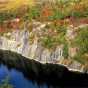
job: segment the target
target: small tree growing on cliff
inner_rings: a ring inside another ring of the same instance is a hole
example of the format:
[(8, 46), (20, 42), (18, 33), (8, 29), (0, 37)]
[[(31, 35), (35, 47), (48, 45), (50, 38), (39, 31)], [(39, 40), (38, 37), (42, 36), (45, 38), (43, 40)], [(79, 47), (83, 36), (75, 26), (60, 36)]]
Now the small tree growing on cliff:
[(63, 50), (63, 54), (64, 58), (66, 58), (67, 59), (69, 55), (68, 50), (68, 44), (64, 44)]

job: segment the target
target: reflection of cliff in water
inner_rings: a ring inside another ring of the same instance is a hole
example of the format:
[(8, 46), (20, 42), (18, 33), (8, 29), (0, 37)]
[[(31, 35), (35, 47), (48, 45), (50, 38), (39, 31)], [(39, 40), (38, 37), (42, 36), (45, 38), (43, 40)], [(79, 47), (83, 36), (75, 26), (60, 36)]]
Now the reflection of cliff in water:
[(2, 63), (6, 65), (7, 65), (8, 68), (15, 68), (20, 71), (24, 73), (25, 77), (28, 77), (26, 78), (33, 80), (31, 81), (36, 82), (40, 85), (43, 85), (41, 84), (45, 83), (50, 86), (51, 84), (54, 88), (58, 88), (58, 86), (64, 86), (62, 85), (67, 86), (71, 85), (76, 86), (88, 86), (88, 74), (85, 74), (77, 72), (72, 72), (68, 71), (68, 69), (63, 66), (62, 66), (55, 64), (42, 64), (36, 61), (32, 60), (30, 60), (16, 53), (14, 53), (10, 51), (6, 51), (0, 50), (0, 63)]

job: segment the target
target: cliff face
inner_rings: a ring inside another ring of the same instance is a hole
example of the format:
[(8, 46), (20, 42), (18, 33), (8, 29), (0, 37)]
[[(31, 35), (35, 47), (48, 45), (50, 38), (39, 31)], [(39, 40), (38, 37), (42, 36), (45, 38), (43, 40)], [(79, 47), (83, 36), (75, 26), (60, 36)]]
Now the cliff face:
[[(35, 25), (33, 29), (31, 30), (33, 31), (28, 31), (28, 30), (25, 26), (25, 28), (20, 30), (20, 29), (13, 30), (12, 32), (7, 32), (2, 35), (1, 34), (0, 41), (0, 49), (13, 51), (19, 53), (24, 56), (28, 58), (30, 58), (34, 60), (38, 61), (42, 63), (52, 63), (61, 64), (67, 66), (70, 70), (74, 70), (84, 72), (84, 66), (80, 63), (75, 60), (71, 60), (71, 58), (70, 58), (66, 60), (64, 56), (63, 57), (64, 49), (63, 44), (58, 45), (52, 50), (49, 49), (44, 47), (44, 45), (43, 47), (40, 41), (39, 43), (39, 37), (36, 36), (39, 35), (40, 35), (40, 38), (43, 33), (42, 32), (43, 30), (41, 29), (45, 28), (46, 24), (50, 24), (48, 23), (43, 23), (43, 24), (39, 22), (33, 22), (33, 25)], [(68, 40), (69, 42), (69, 40), (74, 38), (75, 35), (72, 35), (74, 31), (75, 30), (70, 30), (71, 28), (70, 26), (67, 31), (66, 36)], [(73, 57), (74, 56), (76, 52), (76, 48), (70, 48), (70, 45), (69, 48), (69, 52), (68, 50), (69, 56), (69, 57)], [(35, 35), (35, 36), (32, 40), (31, 38), (33, 32)]]
[(18, 29), (19, 30), (15, 30), (12, 32), (4, 33), (4, 35), (0, 37), (0, 49), (9, 50), (19, 53), (26, 57), (30, 57), (31, 58), (39, 61), (43, 63), (47, 63), (47, 62), (51, 63), (49, 62), (53, 63), (54, 61), (55, 60), (60, 61), (58, 60), (63, 59), (62, 52), (63, 54), (63, 49), (62, 51), (63, 47), (62, 46), (58, 46), (55, 50), (54, 49), (52, 53), (49, 49), (43, 47), (41, 44), (42, 43), (39, 43), (37, 38), (36, 37), (31, 45), (30, 41), (31, 43), (30, 39), (29, 41), (31, 33), (28, 32), (27, 29), (25, 29), (21, 31)]

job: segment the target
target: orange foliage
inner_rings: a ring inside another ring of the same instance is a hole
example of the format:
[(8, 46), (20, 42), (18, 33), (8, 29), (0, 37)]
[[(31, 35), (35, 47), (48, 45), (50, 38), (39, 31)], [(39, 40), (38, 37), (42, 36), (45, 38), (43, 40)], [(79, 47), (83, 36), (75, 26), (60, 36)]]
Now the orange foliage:
[(44, 7), (42, 10), (42, 16), (45, 17), (51, 16), (53, 14), (52, 9), (47, 8), (49, 7)]
[(83, 4), (75, 4), (73, 10), (80, 11), (85, 11), (83, 10), (87, 7)]
[(21, 20), (17, 18), (15, 19), (10, 22), (10, 26), (14, 29), (18, 29), (19, 27), (20, 21)]
[(0, 26), (0, 33), (6, 32), (5, 31), (5, 29), (4, 28)]
[(88, 24), (88, 18), (83, 18), (77, 19), (73, 17), (69, 17), (71, 18), (68, 18), (60, 20), (55, 20), (52, 22), (56, 25), (66, 25), (64, 24), (69, 25), (73, 25), (75, 27), (82, 24)]

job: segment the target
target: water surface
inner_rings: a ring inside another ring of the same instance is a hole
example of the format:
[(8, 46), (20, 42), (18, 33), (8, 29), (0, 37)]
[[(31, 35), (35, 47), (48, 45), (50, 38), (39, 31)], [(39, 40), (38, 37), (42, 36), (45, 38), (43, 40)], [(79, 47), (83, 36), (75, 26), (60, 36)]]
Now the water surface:
[(1, 64), (0, 67), (0, 84), (4, 78), (5, 79), (8, 75), (9, 79), (9, 83), (13, 85), (14, 88), (49, 88), (45, 85), (47, 84), (45, 84), (41, 86), (39, 86), (35, 81), (35, 83), (28, 79), (24, 77), (23, 73), (18, 71), (19, 70), (17, 70), (13, 68), (14, 69), (9, 69), (4, 65)]

